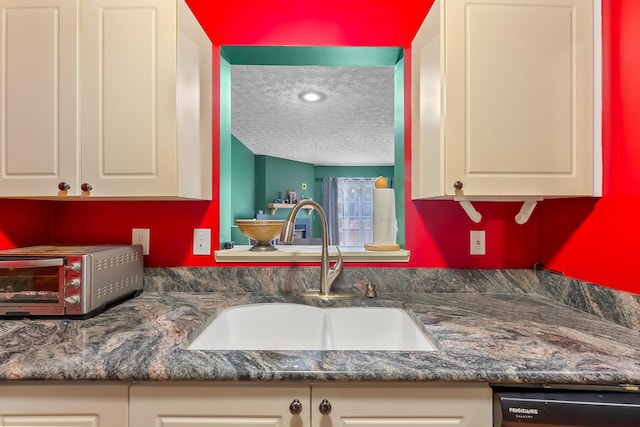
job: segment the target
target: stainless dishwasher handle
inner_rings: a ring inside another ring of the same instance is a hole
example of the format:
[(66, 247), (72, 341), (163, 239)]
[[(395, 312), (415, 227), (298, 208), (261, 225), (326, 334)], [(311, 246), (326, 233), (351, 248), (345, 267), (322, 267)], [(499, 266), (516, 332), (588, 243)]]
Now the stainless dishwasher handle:
[(0, 259), (0, 268), (17, 268), (21, 269), (46, 267), (59, 266), (64, 265), (64, 258), (45, 258), (43, 259), (16, 259), (14, 260)]

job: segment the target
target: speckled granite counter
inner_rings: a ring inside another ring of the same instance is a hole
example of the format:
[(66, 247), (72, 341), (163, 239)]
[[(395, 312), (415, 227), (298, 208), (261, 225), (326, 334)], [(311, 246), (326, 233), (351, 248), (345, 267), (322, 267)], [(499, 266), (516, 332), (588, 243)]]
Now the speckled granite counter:
[[(168, 269), (147, 272), (145, 291), (141, 296), (118, 305), (94, 318), (85, 320), (0, 320), (0, 380), (201, 380), (224, 381), (451, 381), (460, 382), (586, 384), (640, 384), (640, 332), (632, 329), (631, 308), (624, 308), (623, 325), (589, 314), (540, 294), (541, 289), (560, 288), (553, 281), (558, 279), (526, 271), (438, 271), (405, 273), (411, 275), (433, 275), (415, 280), (405, 277), (397, 287), (390, 279), (379, 285), (378, 298), (328, 302), (304, 300), (279, 289), (239, 289), (254, 286), (249, 275), (266, 284), (275, 276), (291, 274), (283, 270), (253, 269), (249, 272), (220, 270), (215, 280), (208, 269)], [(413, 311), (442, 346), (442, 352), (356, 352), (334, 351), (317, 352), (215, 351), (192, 351), (184, 349), (188, 341), (224, 308), (233, 305), (259, 302), (293, 302), (320, 305), (361, 305), (404, 306)], [(346, 280), (359, 289), (365, 276), (376, 282), (381, 272), (359, 271), (346, 274)], [(175, 292), (179, 288), (186, 291), (190, 282), (195, 288), (218, 280), (227, 284), (209, 292)], [(634, 295), (620, 294), (625, 305), (638, 303)], [(443, 275), (448, 277), (448, 289), (437, 289), (442, 283)], [(290, 286), (280, 279), (277, 288)], [(566, 290), (557, 294), (574, 295)], [(305, 280), (295, 281), (305, 287)]]

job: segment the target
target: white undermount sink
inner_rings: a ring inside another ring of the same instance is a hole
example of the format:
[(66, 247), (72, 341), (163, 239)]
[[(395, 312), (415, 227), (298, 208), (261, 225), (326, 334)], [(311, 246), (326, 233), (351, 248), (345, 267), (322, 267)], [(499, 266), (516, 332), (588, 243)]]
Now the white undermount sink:
[(428, 336), (422, 325), (418, 325), (405, 311), (399, 308), (377, 307), (360, 307), (320, 308), (298, 304), (282, 303), (268, 303), (246, 305), (227, 308), (207, 327), (196, 337), (188, 348), (194, 350), (355, 350), (390, 351), (437, 351), (437, 345), (434, 338)]

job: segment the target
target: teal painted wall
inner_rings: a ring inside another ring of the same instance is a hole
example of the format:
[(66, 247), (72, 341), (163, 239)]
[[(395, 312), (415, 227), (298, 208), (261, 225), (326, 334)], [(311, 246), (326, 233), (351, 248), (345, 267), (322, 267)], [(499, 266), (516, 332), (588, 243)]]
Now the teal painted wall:
[[(260, 155), (256, 157), (256, 162), (260, 173), (256, 175), (256, 188), (261, 189), (261, 193), (256, 195), (256, 209), (265, 211), (265, 213), (270, 213), (267, 206), (268, 203), (272, 203), (277, 197), (280, 191), (285, 199), (289, 190), (293, 190), (298, 192), (298, 197), (310, 198), (314, 190), (314, 165), (275, 157)], [(284, 219), (290, 211), (279, 209), (272, 218), (279, 219)], [(308, 215), (304, 211), (299, 214), (300, 219)], [(307, 188), (303, 189), (303, 183)]]
[(229, 62), (233, 64), (252, 65), (309, 65), (332, 66), (391, 66), (396, 64), (403, 55), (403, 49), (398, 47), (352, 47), (296, 46), (225, 46), (221, 48)]
[(405, 247), (405, 190), (405, 174), (404, 151), (405, 141), (404, 134), (405, 130), (404, 125), (404, 58), (401, 58), (395, 66), (394, 78), (394, 166), (395, 164), (393, 185), (395, 197), (396, 215), (398, 230), (396, 241), (401, 247)]
[(275, 196), (271, 194), (271, 190), (267, 191), (266, 184), (267, 186), (266, 173), (267, 164), (270, 156), (258, 155), (255, 158), (255, 165), (254, 186), (255, 190), (254, 209), (257, 212), (261, 210), (266, 214), (270, 214), (267, 207), (267, 204), (273, 202)]
[(231, 196), (232, 196), (231, 162), (232, 164), (231, 133), (231, 68), (229, 62), (222, 56), (220, 62), (220, 157), (219, 161), (220, 165), (220, 247), (225, 242), (231, 240), (231, 227), (233, 222)]
[(232, 197), (231, 198), (233, 219), (249, 219), (254, 217), (256, 212), (254, 208), (256, 191), (255, 184), (255, 175), (255, 155), (240, 141), (236, 137), (232, 135), (231, 184)]
[[(255, 186), (255, 155), (240, 141), (236, 137), (232, 135), (231, 140), (231, 210), (232, 220), (241, 219), (249, 219), (254, 218), (256, 213), (254, 208), (256, 191)], [(234, 222), (231, 226), (231, 241), (244, 243), (245, 237), (239, 230)]]

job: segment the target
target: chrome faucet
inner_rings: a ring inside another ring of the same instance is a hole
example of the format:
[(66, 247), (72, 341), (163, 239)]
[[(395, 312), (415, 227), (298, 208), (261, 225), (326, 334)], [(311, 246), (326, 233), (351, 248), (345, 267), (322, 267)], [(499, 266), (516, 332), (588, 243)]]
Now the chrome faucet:
[(340, 249), (336, 246), (338, 253), (338, 258), (334, 265), (330, 266), (328, 251), (328, 226), (325, 213), (322, 207), (314, 201), (310, 200), (303, 200), (296, 203), (287, 217), (283, 226), (280, 237), (280, 242), (289, 243), (293, 241), (295, 225), (295, 220), (298, 213), (304, 206), (313, 206), (320, 216), (322, 227), (322, 243), (321, 266), (320, 289), (320, 296), (328, 296), (331, 292), (333, 283), (340, 274), (342, 270), (343, 264)]

